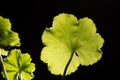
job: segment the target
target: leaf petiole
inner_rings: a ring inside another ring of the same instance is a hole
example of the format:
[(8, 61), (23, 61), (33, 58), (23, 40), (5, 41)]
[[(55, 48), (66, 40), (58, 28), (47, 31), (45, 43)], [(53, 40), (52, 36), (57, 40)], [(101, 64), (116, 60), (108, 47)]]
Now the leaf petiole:
[(8, 77), (5, 67), (3, 63), (3, 59), (1, 54), (1, 50), (0, 53), (0, 64), (2, 68), (4, 76), (5, 76), (5, 80), (9, 80)]
[(16, 80), (23, 80), (22, 77), (23, 76), (19, 73), (17, 73), (16, 78)]
[(69, 60), (66, 65), (64, 71), (63, 75), (61, 79), (61, 80), (65, 80), (66, 73), (70, 63), (72, 60), (74, 53), (73, 51), (69, 59)]

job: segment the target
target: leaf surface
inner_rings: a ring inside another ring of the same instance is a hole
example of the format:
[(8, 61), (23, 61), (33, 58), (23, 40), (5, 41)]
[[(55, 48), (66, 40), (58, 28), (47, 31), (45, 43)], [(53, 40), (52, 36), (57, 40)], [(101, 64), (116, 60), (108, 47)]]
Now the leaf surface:
[(31, 80), (33, 77), (33, 73), (35, 70), (35, 64), (33, 63), (31, 63), (31, 58), (29, 54), (28, 53), (22, 54), (20, 50), (19, 49), (15, 49), (11, 51), (10, 52), (7, 58), (4, 59), (4, 63), (6, 70), (8, 74), (9, 80), (16, 80), (20, 75), (22, 79), (23, 80)]
[(85, 17), (78, 20), (77, 19), (74, 15), (70, 14), (68, 14), (62, 13), (55, 17), (54, 18), (53, 22), (52, 27), (48, 28), (45, 29), (42, 35), (42, 41), (45, 46), (42, 50), (41, 52), (41, 56), (40, 57), (43, 62), (47, 63), (48, 67), (48, 68), (52, 74), (54, 74), (59, 75), (59, 74), (63, 75), (64, 70), (69, 60), (72, 53), (74, 53), (72, 59), (72, 60), (69, 65), (67, 70), (66, 75), (71, 74), (71, 73), (76, 71), (79, 65), (83, 65), (86, 66), (91, 65), (97, 62), (101, 58), (102, 54), (101, 48), (103, 45), (104, 41), (102, 37), (101, 37), (99, 33), (96, 33), (96, 27), (93, 21), (89, 18)]
[[(4, 18), (0, 16), (0, 48), (4, 49), (8, 49), (8, 48), (16, 46), (20, 46), (20, 41), (18, 33), (15, 32), (11, 30), (11, 24), (9, 19), (5, 18)], [(7, 53), (2, 53), (4, 55)]]

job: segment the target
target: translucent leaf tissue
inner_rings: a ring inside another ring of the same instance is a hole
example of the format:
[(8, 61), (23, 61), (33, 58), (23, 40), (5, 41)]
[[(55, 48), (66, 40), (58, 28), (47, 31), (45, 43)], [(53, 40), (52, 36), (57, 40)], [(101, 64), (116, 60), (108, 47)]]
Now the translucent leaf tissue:
[[(66, 75), (71, 74), (71, 73), (76, 71), (78, 67), (78, 66), (82, 65), (86, 66), (91, 65), (95, 63), (99, 60), (101, 59), (102, 53), (101, 48), (103, 45), (104, 41), (100, 34), (96, 32), (96, 27), (94, 23), (91, 19), (87, 17), (81, 18), (78, 21), (77, 19), (74, 15), (70, 14), (63, 13), (61, 14), (60, 14), (55, 17), (54, 18), (53, 22), (52, 27), (48, 28), (45, 29), (42, 35), (42, 43), (45, 45), (42, 50), (41, 53), (40, 57), (43, 62), (47, 63), (48, 67), (48, 68), (52, 74), (61, 75)], [(65, 72), (66, 70), (66, 74)]]

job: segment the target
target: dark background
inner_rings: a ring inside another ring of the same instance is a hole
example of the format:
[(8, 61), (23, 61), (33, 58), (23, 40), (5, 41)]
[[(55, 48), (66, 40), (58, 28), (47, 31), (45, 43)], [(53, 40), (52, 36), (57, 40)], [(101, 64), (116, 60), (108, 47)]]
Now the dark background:
[[(119, 65), (117, 56), (118, 52), (114, 52), (116, 51), (113, 42), (116, 41), (114, 36), (116, 31), (115, 30), (115, 25), (113, 28), (113, 23), (114, 19), (113, 18), (115, 15), (114, 9), (113, 2), (112, 0), (37, 0), (21, 1), (17, 0), (15, 1), (5, 0), (1, 2), (0, 3), (0, 16), (2, 16), (6, 18), (9, 18), (12, 24), (12, 30), (18, 32), (21, 40), (21, 46), (20, 48), (23, 53), (24, 53), (28, 52), (31, 56), (33, 60), (31, 61), (34, 62), (36, 65), (36, 71), (34, 72), (35, 78), (32, 80), (60, 80), (61, 76), (59, 75), (57, 76), (50, 73), (47, 68), (47, 65), (40, 61), (40, 53), (42, 49), (43, 46), (41, 41), (41, 37), (43, 30), (47, 27), (51, 27), (52, 25), (53, 17), (59, 14), (60, 13), (69, 13), (75, 15), (78, 19), (81, 18), (86, 17), (86, 16), (90, 18), (95, 22), (97, 29), (97, 30), (105, 40), (104, 46), (102, 48), (103, 52), (103, 56), (102, 59), (95, 64), (91, 66), (86, 67), (84, 66), (80, 66), (78, 70), (70, 75), (66, 77), (66, 80), (99, 80), (110, 79), (108, 78), (115, 80), (116, 77), (117, 79), (117, 66)], [(0, 80), (2, 80), (2, 76), (0, 76)]]

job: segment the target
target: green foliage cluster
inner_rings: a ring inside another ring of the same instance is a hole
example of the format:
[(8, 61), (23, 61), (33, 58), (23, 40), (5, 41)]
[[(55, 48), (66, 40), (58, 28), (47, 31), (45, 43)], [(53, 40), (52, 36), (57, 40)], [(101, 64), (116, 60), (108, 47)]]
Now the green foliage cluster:
[[(95, 63), (99, 60), (100, 60), (102, 56), (102, 52), (101, 49), (103, 45), (104, 41), (104, 40), (99, 33), (97, 33), (96, 27), (94, 23), (91, 19), (87, 17), (81, 18), (78, 20), (75, 16), (71, 14), (62, 13), (56, 16), (55, 15), (53, 22), (52, 27), (46, 28), (43, 33), (42, 36), (42, 42), (45, 46), (43, 48), (41, 52), (40, 59), (45, 63), (47, 63), (48, 67), (48, 68), (52, 74), (58, 75), (62, 75), (63, 76), (61, 80), (65, 80), (65, 76), (70, 74), (76, 71), (80, 65), (86, 66), (91, 65)], [(30, 62), (32, 59), (28, 53), (23, 53), (19, 50), (21, 49), (14, 49), (10, 51), (7, 49), (11, 48), (9, 47), (20, 46), (20, 41), (18, 33), (15, 32), (11, 30), (11, 25), (10, 20), (2, 17), (0, 17), (0, 53), (1, 61), (3, 69), (2, 73), (3, 77), (7, 80), (30, 80), (34, 77), (33, 73), (35, 70), (35, 64)], [(2, 60), (2, 56), (5, 56), (7, 57)]]
[[(18, 48), (20, 45), (20, 39), (18, 33), (15, 32), (11, 30), (11, 24), (9, 20), (10, 19), (4, 18), (0, 16), (0, 59), (1, 65), (4, 70), (2, 72), (3, 77), (7, 80), (31, 80), (34, 76), (33, 77), (33, 73), (35, 70), (35, 64), (33, 63), (31, 63), (31, 58), (29, 54), (28, 53), (24, 54), (21, 53), (20, 49), (14, 49), (10, 51), (9, 52), (9, 48), (17, 46)], [(7, 57), (3, 59), (5, 60), (2, 60), (2, 56), (7, 56)]]

